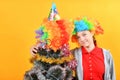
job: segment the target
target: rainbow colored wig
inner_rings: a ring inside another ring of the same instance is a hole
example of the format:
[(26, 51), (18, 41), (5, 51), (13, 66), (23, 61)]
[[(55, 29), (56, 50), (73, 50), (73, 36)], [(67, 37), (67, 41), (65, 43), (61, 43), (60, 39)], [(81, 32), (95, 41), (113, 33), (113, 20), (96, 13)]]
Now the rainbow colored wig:
[(76, 34), (78, 32), (88, 30), (90, 31), (94, 31), (96, 35), (97, 34), (103, 34), (103, 30), (97, 21), (95, 21), (93, 22), (91, 18), (91, 20), (86, 17), (81, 18), (83, 19), (78, 19), (74, 20), (74, 24), (75, 28), (74, 29), (73, 34)]

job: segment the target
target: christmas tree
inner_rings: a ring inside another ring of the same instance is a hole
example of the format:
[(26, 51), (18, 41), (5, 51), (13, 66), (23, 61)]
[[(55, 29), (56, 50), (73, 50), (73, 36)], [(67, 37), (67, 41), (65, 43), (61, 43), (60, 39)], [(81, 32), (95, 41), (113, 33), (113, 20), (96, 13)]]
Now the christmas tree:
[(69, 43), (71, 39), (74, 28), (74, 27), (71, 21), (70, 20), (60, 19), (60, 16), (58, 14), (55, 3), (53, 3), (51, 8), (50, 11), (48, 18), (45, 18), (42, 23), (40, 27), (36, 32), (36, 40), (37, 38), (36, 46), (38, 46), (38, 49), (36, 49), (37, 52), (35, 56), (31, 58), (31, 62), (33, 63), (33, 67), (29, 70), (25, 72), (24, 79), (25, 80), (73, 80), (73, 79), (75, 76), (76, 61), (74, 58), (74, 57), (70, 50)]

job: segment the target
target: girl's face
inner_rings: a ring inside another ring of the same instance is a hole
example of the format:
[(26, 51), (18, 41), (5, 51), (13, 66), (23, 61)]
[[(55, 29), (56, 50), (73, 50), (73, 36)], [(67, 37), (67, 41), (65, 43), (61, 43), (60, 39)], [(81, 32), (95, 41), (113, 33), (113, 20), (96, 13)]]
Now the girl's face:
[(79, 42), (81, 46), (85, 47), (89, 47), (89, 46), (94, 44), (93, 39), (93, 35), (95, 35), (91, 32), (86, 30), (86, 31), (77, 32), (77, 36), (78, 42)]

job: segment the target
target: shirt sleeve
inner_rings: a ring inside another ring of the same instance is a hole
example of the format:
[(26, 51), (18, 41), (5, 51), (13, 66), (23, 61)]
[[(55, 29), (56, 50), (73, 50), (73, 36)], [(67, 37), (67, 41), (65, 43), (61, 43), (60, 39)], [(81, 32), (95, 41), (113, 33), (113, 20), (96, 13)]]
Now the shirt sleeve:
[(109, 71), (110, 69), (110, 76), (111, 80), (116, 80), (115, 74), (115, 70), (114, 63), (111, 53), (109, 52), (110, 56), (109, 60), (110, 58), (110, 64), (109, 62), (110, 67)]
[(114, 62), (111, 54), (109, 50), (103, 49), (104, 55), (105, 67), (105, 71), (104, 80), (116, 80), (115, 71)]

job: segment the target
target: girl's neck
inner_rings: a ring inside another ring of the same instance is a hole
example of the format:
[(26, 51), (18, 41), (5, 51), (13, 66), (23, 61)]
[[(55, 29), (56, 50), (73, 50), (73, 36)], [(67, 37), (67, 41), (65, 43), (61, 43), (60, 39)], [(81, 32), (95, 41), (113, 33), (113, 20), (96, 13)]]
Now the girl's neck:
[(93, 43), (92, 45), (84, 47), (88, 52), (91, 52), (95, 47), (95, 45)]

